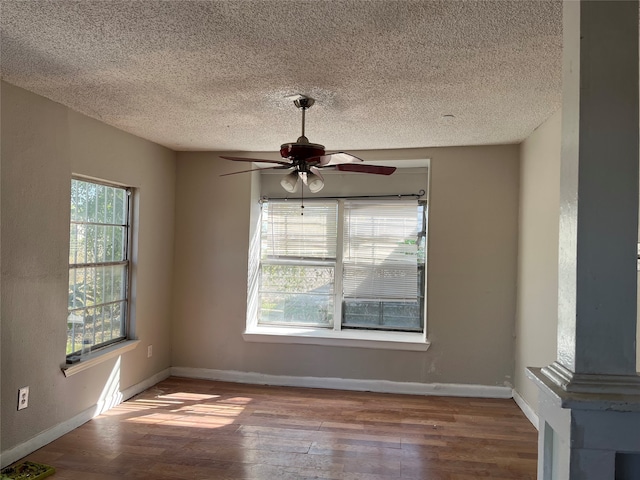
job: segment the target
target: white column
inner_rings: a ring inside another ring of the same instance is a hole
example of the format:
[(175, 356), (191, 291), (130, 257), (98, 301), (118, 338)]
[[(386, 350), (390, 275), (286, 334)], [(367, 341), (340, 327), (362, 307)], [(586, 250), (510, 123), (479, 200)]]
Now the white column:
[(621, 393), (640, 387), (636, 373), (637, 276), (636, 265), (638, 234), (639, 171), (638, 72), (638, 1), (567, 1), (564, 6), (562, 146), (560, 200), (558, 360), (543, 372), (568, 391), (600, 390), (601, 376), (609, 376), (607, 382), (616, 384)]
[[(638, 1), (573, 1), (564, 1), (563, 34), (563, 109), (560, 202), (558, 342), (557, 361), (543, 369), (529, 368), (529, 376), (540, 388), (538, 412), (540, 427), (538, 480), (604, 480), (640, 478), (640, 377), (636, 372), (637, 278), (638, 209), (639, 201), (639, 113)], [(623, 459), (624, 467), (618, 468), (618, 458)]]

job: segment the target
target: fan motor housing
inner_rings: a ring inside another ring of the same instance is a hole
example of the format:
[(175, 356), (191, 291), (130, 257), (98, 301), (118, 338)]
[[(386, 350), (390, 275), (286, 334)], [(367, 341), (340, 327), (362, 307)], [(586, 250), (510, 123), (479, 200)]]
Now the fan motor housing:
[(283, 158), (290, 158), (294, 160), (304, 160), (325, 155), (325, 149), (323, 145), (311, 143), (300, 143), (296, 142), (294, 143), (286, 143), (281, 145), (280, 153)]

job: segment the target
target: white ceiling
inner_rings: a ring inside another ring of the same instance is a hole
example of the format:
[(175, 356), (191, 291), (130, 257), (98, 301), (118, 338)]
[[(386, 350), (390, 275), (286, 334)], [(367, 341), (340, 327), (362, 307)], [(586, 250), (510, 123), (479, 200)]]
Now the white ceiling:
[(2, 78), (114, 126), (176, 150), (277, 151), (281, 143), (293, 141), (300, 135), (300, 115), (288, 96), (300, 93), (315, 97), (317, 104), (308, 112), (306, 133), (310, 141), (326, 145), (328, 150), (376, 149), (514, 143), (522, 141), (560, 106), (562, 28), (560, 1), (454, 1), (356, 0), (252, 0), (202, 1), (172, 0), (80, 1), (0, 0)]

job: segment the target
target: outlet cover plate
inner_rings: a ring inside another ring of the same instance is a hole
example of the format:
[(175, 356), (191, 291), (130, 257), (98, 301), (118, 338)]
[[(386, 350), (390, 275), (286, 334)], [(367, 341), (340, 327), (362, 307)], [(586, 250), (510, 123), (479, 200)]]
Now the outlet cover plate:
[(27, 386), (19, 389), (18, 398), (18, 402), (17, 409), (20, 410), (24, 409), (28, 407), (29, 395), (29, 387)]

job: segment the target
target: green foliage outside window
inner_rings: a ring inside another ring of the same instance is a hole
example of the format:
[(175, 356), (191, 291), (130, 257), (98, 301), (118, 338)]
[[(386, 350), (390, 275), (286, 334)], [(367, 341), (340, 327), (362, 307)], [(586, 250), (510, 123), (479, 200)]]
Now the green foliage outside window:
[(73, 179), (71, 185), (69, 271), (69, 288), (67, 328), (67, 354), (80, 353), (84, 341), (92, 348), (125, 337), (125, 319), (127, 302), (129, 214), (129, 191), (124, 188), (86, 181)]

